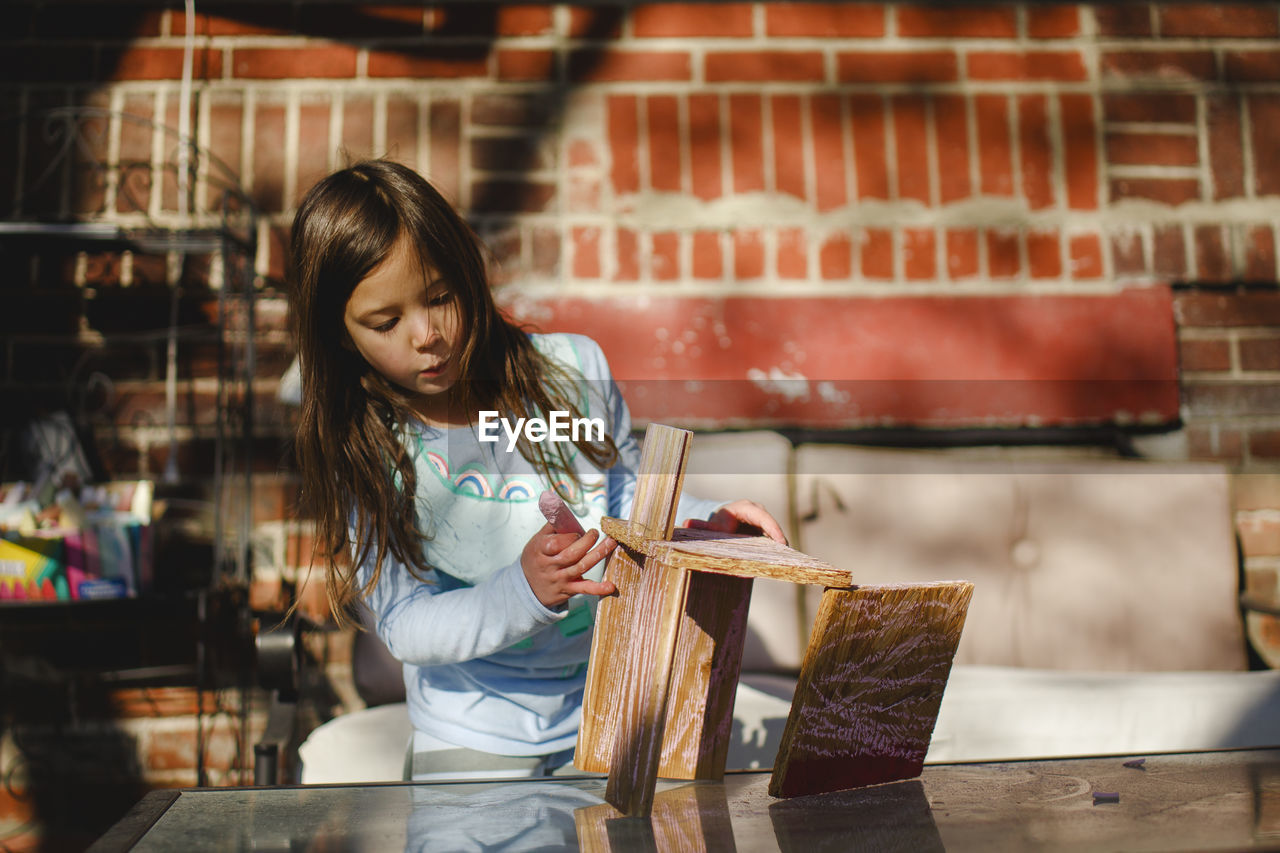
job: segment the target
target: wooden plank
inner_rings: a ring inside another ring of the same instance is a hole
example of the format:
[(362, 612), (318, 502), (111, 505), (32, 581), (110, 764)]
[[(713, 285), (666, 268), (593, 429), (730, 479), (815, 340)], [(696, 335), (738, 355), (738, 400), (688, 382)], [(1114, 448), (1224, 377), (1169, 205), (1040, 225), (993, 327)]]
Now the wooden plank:
[(659, 774), (663, 778), (722, 780), (732, 733), (732, 713), (740, 671), (753, 579), (690, 572), (689, 588), (677, 642)]
[(663, 566), (652, 559), (647, 559), (640, 574), (640, 582), (628, 593), (637, 599), (631, 626), (631, 636), (615, 656), (619, 665), (616, 675), (623, 683), (622, 701), (614, 711), (618, 716), (605, 800), (630, 817), (650, 815), (662, 750), (670, 686), (678, 637), (689, 586), (689, 572)]
[(601, 599), (598, 606), (585, 686), (582, 715), (573, 764), (580, 770), (597, 773), (609, 773), (618, 723), (617, 710), (627, 697), (624, 671), (624, 652), (631, 640), (631, 631), (642, 602), (636, 593), (642, 574), (642, 558), (638, 562), (633, 553), (616, 547), (608, 562), (604, 576), (616, 585), (619, 593)]
[(731, 575), (739, 577), (763, 577), (799, 583), (841, 588), (853, 587), (851, 573), (763, 536), (756, 536), (683, 528), (675, 530), (670, 541), (643, 538), (633, 534), (629, 523), (607, 517), (602, 520), (601, 530), (635, 552), (660, 559), (668, 565), (693, 571)]
[[(598, 607), (584, 695), (583, 709), (574, 762), (578, 768), (588, 772), (606, 773), (610, 771), (617, 733), (617, 711), (623, 704), (633, 699), (624, 671), (628, 647), (636, 634), (635, 621), (642, 617), (643, 606), (652, 606), (633, 594), (644, 574), (643, 560), (637, 560), (635, 554), (618, 547), (610, 557), (604, 576), (616, 585), (618, 594), (601, 599)], [(638, 535), (656, 530), (666, 537), (672, 532), (692, 432), (654, 424), (648, 427), (637, 478), (637, 489), (629, 523)], [(655, 473), (660, 465), (665, 466), (666, 474)]]
[(930, 584), (829, 589), (824, 592), (773, 771), (768, 792), (775, 797), (793, 797), (919, 776), (972, 594), (973, 584), (958, 581)]

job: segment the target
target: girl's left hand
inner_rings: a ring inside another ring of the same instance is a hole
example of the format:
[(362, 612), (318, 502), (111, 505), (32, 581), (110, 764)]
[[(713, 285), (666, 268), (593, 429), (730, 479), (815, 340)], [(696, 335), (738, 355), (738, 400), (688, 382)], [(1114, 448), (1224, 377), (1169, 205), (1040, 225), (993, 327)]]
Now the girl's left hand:
[(761, 504), (746, 500), (737, 500), (717, 510), (707, 520), (697, 519), (688, 519), (685, 523), (685, 527), (737, 533), (742, 526), (758, 528), (766, 536), (784, 545), (789, 543), (779, 524)]
[(542, 604), (549, 608), (562, 604), (576, 594), (603, 596), (616, 593), (616, 586), (610, 581), (593, 581), (582, 577), (586, 572), (610, 554), (617, 543), (607, 536), (601, 542), (599, 531), (591, 530), (584, 535), (572, 533), (556, 533), (549, 522), (532, 536), (522, 551), (521, 565), (531, 589)]

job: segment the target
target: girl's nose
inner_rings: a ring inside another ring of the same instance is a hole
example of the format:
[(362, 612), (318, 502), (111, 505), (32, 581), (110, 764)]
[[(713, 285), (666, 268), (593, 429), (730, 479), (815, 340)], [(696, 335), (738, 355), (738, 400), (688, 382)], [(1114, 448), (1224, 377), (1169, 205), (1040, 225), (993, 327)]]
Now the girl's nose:
[(413, 335), (412, 342), (415, 348), (420, 350), (425, 349), (432, 345), (438, 336), (435, 313), (426, 309), (415, 312), (412, 330)]

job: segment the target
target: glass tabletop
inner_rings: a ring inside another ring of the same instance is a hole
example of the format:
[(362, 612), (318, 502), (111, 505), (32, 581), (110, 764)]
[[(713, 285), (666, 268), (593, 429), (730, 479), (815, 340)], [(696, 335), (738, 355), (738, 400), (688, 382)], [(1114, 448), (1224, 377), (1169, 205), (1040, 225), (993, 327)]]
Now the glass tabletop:
[(841, 792), (779, 800), (767, 795), (768, 773), (731, 773), (721, 782), (659, 781), (651, 819), (623, 818), (604, 801), (606, 781), (603, 777), (561, 777), (510, 782), (304, 786), (155, 792), (100, 841), (95, 850), (182, 851), (224, 850), (287, 851), (583, 850), (592, 851), (728, 850), (813, 853), (854, 850), (1230, 850), (1280, 846), (1280, 749), (1184, 754), (927, 766), (919, 779)]

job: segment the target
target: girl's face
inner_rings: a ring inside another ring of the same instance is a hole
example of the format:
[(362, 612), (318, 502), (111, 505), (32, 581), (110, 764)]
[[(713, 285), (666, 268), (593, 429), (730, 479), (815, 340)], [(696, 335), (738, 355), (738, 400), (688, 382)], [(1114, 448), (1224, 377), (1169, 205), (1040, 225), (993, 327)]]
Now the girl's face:
[(458, 306), (452, 289), (431, 266), (423, 267), (408, 237), (400, 236), (387, 257), (355, 286), (346, 304), (343, 319), (350, 345), (379, 373), (414, 396), (414, 407), (428, 422), (447, 423), (447, 392), (459, 380), (457, 357), (462, 345)]

